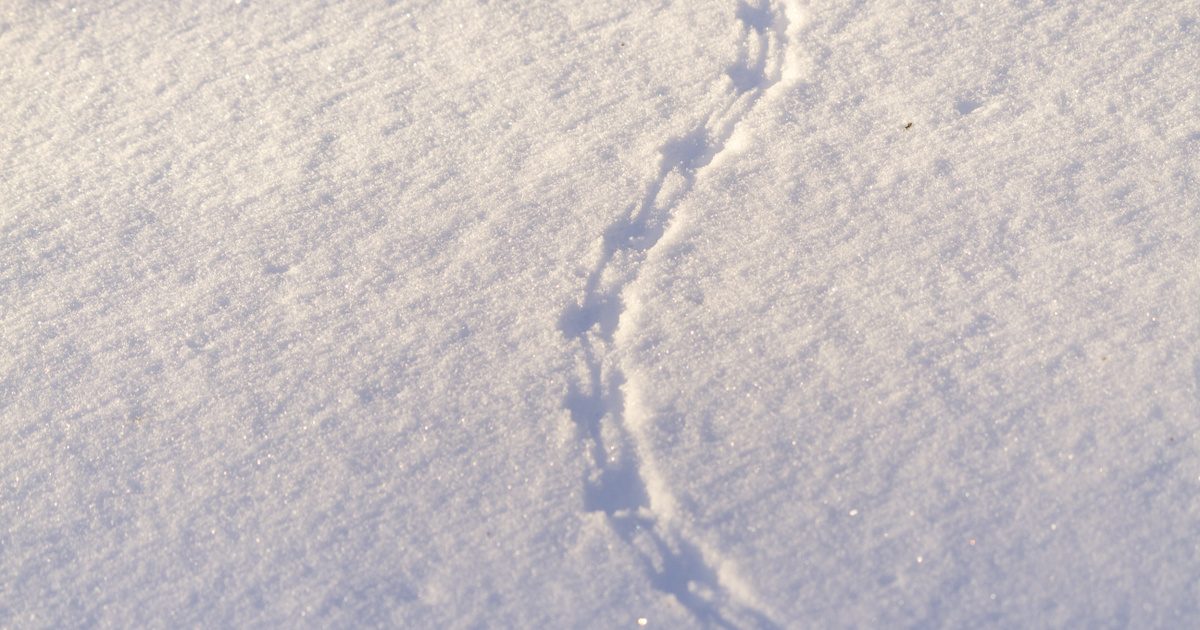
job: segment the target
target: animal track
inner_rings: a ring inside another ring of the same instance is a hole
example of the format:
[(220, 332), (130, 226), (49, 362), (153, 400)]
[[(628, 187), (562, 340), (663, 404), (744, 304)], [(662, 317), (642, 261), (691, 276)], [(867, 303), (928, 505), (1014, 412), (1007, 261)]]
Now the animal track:
[(800, 11), (790, 0), (760, 0), (755, 4), (739, 1), (735, 14), (744, 38), (736, 60), (726, 70), (727, 84), (722, 81), (723, 103), (684, 134), (661, 143), (657, 168), (640, 198), (601, 235), (599, 259), (587, 275), (580, 298), (563, 309), (558, 329), (577, 346), (579, 373), (563, 399), (583, 443), (589, 466), (584, 491), (584, 509), (605, 514), (617, 535), (639, 554), (653, 586), (672, 596), (703, 624), (724, 627), (776, 627), (768, 614), (757, 607), (742, 585), (732, 588), (727, 564), (717, 552), (690, 538), (684, 527), (674, 520), (675, 501), (665, 489), (639, 439), (640, 408), (627, 402), (626, 394), (637, 389), (637, 383), (630, 383), (617, 355), (617, 332), (625, 312), (625, 292), (636, 282), (642, 262), (671, 229), (677, 207), (686, 198), (705, 169), (723, 154), (739, 123), (769, 89), (783, 80), (788, 59), (787, 40), (796, 32)]

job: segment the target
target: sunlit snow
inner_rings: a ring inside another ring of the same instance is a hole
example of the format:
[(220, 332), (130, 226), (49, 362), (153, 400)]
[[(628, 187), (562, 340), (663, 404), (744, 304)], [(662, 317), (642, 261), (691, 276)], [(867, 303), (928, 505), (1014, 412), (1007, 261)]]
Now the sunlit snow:
[(0, 2), (0, 592), (0, 628), (125, 627), (685, 628), (1194, 627), (1200, 624), (1200, 8), (1196, 2), (689, 0), (586, 2), (558, 0), (108, 0)]

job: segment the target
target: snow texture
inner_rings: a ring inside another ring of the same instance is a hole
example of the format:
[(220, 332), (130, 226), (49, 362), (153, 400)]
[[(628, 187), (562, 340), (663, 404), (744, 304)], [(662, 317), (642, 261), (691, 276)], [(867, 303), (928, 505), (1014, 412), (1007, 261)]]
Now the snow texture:
[(1200, 623), (1200, 15), (1196, 2), (697, 0), (574, 3), (564, 0), (10, 1), (0, 11), (0, 503), (0, 627), (580, 627), (819, 628), (862, 627), (1193, 627)]

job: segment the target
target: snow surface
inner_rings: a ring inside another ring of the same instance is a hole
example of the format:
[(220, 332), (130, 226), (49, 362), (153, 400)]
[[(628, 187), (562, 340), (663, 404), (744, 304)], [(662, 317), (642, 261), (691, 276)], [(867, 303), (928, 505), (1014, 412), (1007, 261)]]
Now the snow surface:
[(609, 3), (556, 0), (10, 1), (0, 11), (0, 575), (0, 627), (1112, 627), (1196, 627), (1200, 620), (1200, 10), (1195, 2), (671, 0)]

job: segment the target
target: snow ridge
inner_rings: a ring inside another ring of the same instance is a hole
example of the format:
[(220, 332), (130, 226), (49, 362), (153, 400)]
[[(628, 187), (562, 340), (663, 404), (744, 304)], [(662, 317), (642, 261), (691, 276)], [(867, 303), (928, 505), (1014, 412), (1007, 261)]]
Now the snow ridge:
[(642, 263), (678, 224), (676, 210), (708, 167), (746, 145), (737, 128), (762, 98), (796, 78), (795, 58), (788, 45), (799, 29), (802, 13), (793, 0), (758, 0), (757, 5), (739, 1), (736, 14), (743, 37), (738, 56), (720, 83), (724, 101), (685, 134), (668, 139), (660, 147), (657, 171), (628, 213), (604, 230), (599, 259), (587, 276), (581, 299), (566, 306), (560, 319), (559, 330), (576, 345), (580, 368), (563, 401), (583, 442), (589, 465), (584, 492), (585, 510), (604, 513), (616, 533), (640, 555), (653, 586), (673, 597), (705, 626), (774, 628), (778, 625), (721, 553), (690, 534), (641, 437), (652, 412), (641, 403), (641, 386), (622, 365), (621, 348), (629, 335), (630, 318), (638, 303), (633, 290)]

